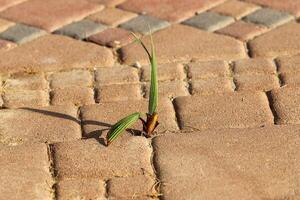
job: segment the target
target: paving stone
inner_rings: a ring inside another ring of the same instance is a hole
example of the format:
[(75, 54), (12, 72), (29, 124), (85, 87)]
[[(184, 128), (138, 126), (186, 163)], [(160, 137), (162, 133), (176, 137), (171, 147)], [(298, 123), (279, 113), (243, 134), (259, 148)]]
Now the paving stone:
[(53, 191), (51, 191), (51, 187), (53, 183), (49, 170), (50, 164), (48, 161), (47, 148), (45, 144), (32, 144), (28, 145), (12, 146), (9, 147), (1, 146), (0, 151), (0, 157), (1, 161), (0, 168), (0, 187), (1, 199), (14, 199), (18, 200), (25, 199), (23, 200), (38, 199), (50, 199), (54, 198)]
[(97, 96), (97, 102), (104, 102), (123, 101), (138, 100), (142, 99), (142, 88), (141, 84), (137, 83), (138, 84), (120, 84), (104, 85), (100, 85), (96, 90), (98, 95)]
[[(172, 98), (179, 96), (188, 96), (189, 94), (188, 89), (188, 85), (186, 82), (178, 80), (174, 80), (176, 81), (170, 81), (160, 82), (158, 88), (158, 95), (161, 96), (165, 97)], [(148, 98), (150, 93), (150, 83), (146, 83), (145, 93), (145, 97)]]
[(299, 196), (295, 192), (299, 189), (298, 181), (300, 177), (300, 172), (299, 168), (300, 158), (299, 147), (300, 149), (299, 126), (274, 126), (269, 127), (250, 129), (237, 129), (215, 130), (190, 133), (178, 136), (177, 134), (170, 134), (155, 138), (154, 142), (155, 162), (159, 168), (160, 179), (162, 182), (161, 189), (165, 200), (190, 199), (202, 199), (211, 200), (220, 199), (229, 200), (252, 199), (276, 199), (284, 197), (297, 200)]
[(70, 23), (74, 21), (77, 21), (104, 8), (102, 5), (91, 3), (87, 1), (83, 0), (61, 0), (51, 1), (47, 2), (43, 0), (31, 0), (10, 8), (0, 13), (0, 16), (9, 20), (30, 25), (36, 27), (52, 32), (60, 27)]
[(48, 84), (43, 74), (41, 73), (37, 73), (39, 74), (17, 74), (5, 80), (5, 84), (4, 89), (7, 90), (45, 90), (48, 88)]
[(234, 22), (234, 20), (232, 17), (220, 15), (221, 14), (210, 12), (203, 12), (183, 22), (183, 24), (184, 24), (192, 26), (209, 31), (214, 31), (218, 29), (222, 28)]
[(245, 16), (258, 9), (259, 8), (257, 5), (241, 1), (235, 0), (229, 0), (224, 3), (217, 6), (212, 9), (211, 11), (219, 13), (227, 16), (231, 16), (237, 19), (239, 19)]
[(98, 68), (95, 73), (96, 79), (96, 84), (98, 84), (98, 86), (111, 84), (115, 84), (134, 83), (138, 83), (139, 81), (138, 71), (136, 68), (125, 66), (115, 66), (117, 67), (107, 68)]
[[(175, 80), (182, 80), (186, 78), (185, 72), (184, 71), (184, 67), (182, 64), (178, 63), (170, 63), (168, 64), (158, 65), (157, 74), (158, 81)], [(151, 73), (151, 69), (149, 65), (141, 67), (143, 68), (142, 76), (142, 80), (145, 81), (150, 81)]]
[(12, 51), (3, 52), (0, 56), (0, 73), (12, 73), (28, 71), (29, 72), (64, 70), (72, 68), (91, 68), (97, 66), (110, 66), (114, 63), (113, 56), (111, 51), (103, 47), (89, 43), (78, 41), (64, 36), (52, 35), (47, 35), (17, 47)]
[(276, 123), (281, 124), (299, 124), (300, 122), (300, 114), (299, 116), (300, 110), (300, 88), (291, 88), (285, 87), (280, 89), (272, 90), (271, 92), (273, 103), (273, 107), (277, 115)]
[(287, 0), (283, 1), (269, 0), (247, 0), (247, 1), (258, 4), (269, 7), (279, 10), (281, 10), (289, 12), (297, 16), (299, 16), (300, 14), (300, 1), (298, 0)]
[(191, 82), (191, 86), (192, 94), (208, 95), (213, 94), (229, 92), (233, 92), (234, 88), (233, 82), (232, 78), (226, 77), (215, 77), (217, 78), (212, 78), (200, 80), (194, 80)]
[(260, 58), (257, 58), (253, 59), (244, 59), (235, 61), (233, 66), (233, 70), (235, 74), (243, 75), (248, 74), (276, 74), (276, 68), (275, 64), (272, 60), (268, 59)]
[(0, 50), (4, 51), (8, 50), (17, 46), (15, 43), (5, 40), (0, 39)]
[(110, 199), (125, 199), (146, 198), (150, 196), (154, 196), (157, 195), (154, 189), (155, 181), (154, 179), (148, 176), (136, 176), (134, 177), (120, 177), (112, 178), (108, 183), (108, 195)]
[(134, 32), (137, 32), (145, 34), (149, 34), (165, 28), (169, 26), (170, 24), (166, 21), (161, 20), (155, 17), (148, 15), (140, 15), (120, 25), (120, 27), (125, 29), (130, 30)]
[(77, 139), (81, 138), (81, 131), (79, 122), (77, 119), (77, 108), (73, 106), (69, 105), (61, 106), (38, 107), (32, 108), (10, 109), (3, 109), (0, 111), (1, 125), (0, 123), (1, 134), (3, 138), (2, 142), (10, 144), (18, 143), (33, 142), (57, 142), (68, 141)]
[[(131, 101), (110, 102), (102, 103), (95, 105), (89, 105), (81, 107), (81, 112), (83, 124), (84, 134), (85, 137), (90, 137), (95, 134), (99, 135), (103, 134), (110, 126), (125, 116), (137, 111), (146, 113), (148, 109), (148, 101), (144, 100), (129, 100)], [(169, 99), (161, 98), (160, 97), (157, 111), (159, 115), (159, 125), (156, 130), (161, 133), (169, 131), (174, 131), (178, 130), (174, 109), (172, 103)], [(132, 129), (138, 130), (142, 130), (142, 123), (138, 122), (132, 126)], [(145, 118), (145, 116), (142, 117)]]
[(13, 26), (4, 31), (5, 32), (0, 33), (0, 38), (18, 43), (19, 44), (21, 44), (30, 41), (39, 37), (45, 34), (46, 34), (46, 32), (40, 29), (21, 24), (17, 24)]
[(234, 81), (236, 86), (236, 90), (239, 91), (269, 91), (272, 89), (280, 87), (279, 80), (277, 76), (276, 75), (258, 74), (246, 74), (242, 75), (237, 75), (234, 77)]
[(89, 88), (74, 86), (70, 87), (66, 87), (62, 89), (55, 89), (50, 93), (51, 97), (51, 104), (54, 105), (61, 105), (72, 104), (78, 106), (82, 105), (91, 104), (95, 103), (94, 98), (94, 94), (93, 89)]
[(267, 97), (264, 93), (260, 93), (233, 93), (218, 95), (183, 97), (179, 97), (175, 99), (175, 106), (177, 114), (177, 118), (179, 119), (181, 128), (187, 130), (193, 128), (202, 130), (205, 129), (237, 128), (259, 127), (271, 124), (273, 124), (273, 116), (269, 106)]
[(208, 62), (193, 62), (188, 64), (188, 78), (195, 80), (202, 79), (207, 79), (219, 77), (225, 77), (230, 75), (229, 67), (227, 63), (223, 61), (210, 61)]
[(106, 6), (107, 7), (113, 7), (124, 2), (125, 1), (127, 0), (88, 0), (91, 2), (98, 3)]
[[(172, 26), (153, 34), (153, 38), (156, 48), (156, 52), (158, 63), (171, 63), (195, 59), (199, 61), (218, 60), (231, 60), (246, 57), (245, 49), (242, 43), (229, 37), (210, 33), (184, 25), (172, 25)], [(132, 64), (138, 62), (141, 64), (148, 64), (147, 56), (142, 48), (139, 44), (131, 44), (121, 48), (122, 60), (127, 64)], [(146, 46), (150, 46), (150, 38), (148, 37), (143, 40)]]
[(98, 179), (80, 179), (82, 180), (74, 179), (65, 179), (67, 180), (60, 181), (58, 182), (57, 187), (57, 194), (58, 200), (83, 199), (105, 199), (105, 182)]
[(1, 19), (0, 17), (0, 32), (2, 32), (6, 30), (8, 28), (14, 25), (14, 23), (10, 21), (8, 21), (4, 19)]
[(183, 1), (177, 0), (173, 0), (171, 4), (169, 0), (156, 0), (152, 1), (144, 0), (137, 1), (133, 0), (129, 0), (118, 6), (122, 9), (128, 10), (137, 13), (146, 13), (152, 16), (158, 17), (158, 18), (173, 22), (178, 22), (183, 20), (192, 16), (197, 12), (200, 12), (206, 10), (215, 6), (218, 4), (224, 2), (221, 0), (206, 0), (202, 1), (192, 0), (187, 0)]
[(275, 10), (268, 8), (262, 8), (245, 17), (244, 19), (245, 21), (264, 25), (268, 27), (275, 27), (285, 23), (293, 19), (293, 16), (285, 12)]
[(73, 71), (56, 72), (58, 73), (51, 74), (49, 78), (50, 80), (50, 84), (51, 88), (56, 88), (54, 89), (69, 87), (75, 86), (84, 87), (92, 87), (93, 85), (93, 77), (90, 71), (86, 70), (71, 70)]
[(110, 28), (106, 30), (103, 30), (105, 31), (93, 35), (88, 38), (88, 40), (94, 42), (98, 44), (107, 46), (112, 47), (125, 46), (123, 45), (129, 44), (132, 40), (132, 36), (130, 32), (124, 29), (118, 28)]
[[(285, 25), (279, 27), (269, 32), (257, 37), (248, 43), (249, 45), (250, 51), (252, 56), (255, 57), (274, 57), (280, 55), (294, 55), (300, 53), (300, 24), (291, 22)], [(288, 35), (290, 37), (285, 37)]]
[(4, 92), (3, 97), (4, 104), (2, 105), (8, 108), (26, 107), (41, 106), (47, 106), (49, 101), (49, 95), (47, 91), (39, 90), (15, 90), (17, 91), (11, 90), (9, 90)]
[(300, 87), (300, 73), (294, 74), (296, 73), (282, 73), (281, 72), (280, 77), (284, 85), (289, 86), (296, 87)]
[(300, 61), (300, 55), (295, 55), (297, 56), (286, 56), (280, 57), (277, 59), (276, 60), (278, 64), (278, 71), (281, 73), (300, 73), (300, 67), (299, 69)]
[(92, 20), (96, 22), (105, 24), (114, 27), (131, 19), (137, 16), (137, 14), (123, 10), (116, 8), (105, 8), (105, 9), (99, 12), (88, 17), (88, 19)]
[(231, 36), (244, 41), (247, 40), (251, 39), (267, 31), (267, 28), (262, 26), (257, 25), (255, 24), (242, 21), (237, 21), (223, 28), (218, 30), (217, 32), (222, 34)]
[(73, 141), (73, 142), (58, 143), (54, 145), (54, 161), (58, 174), (58, 178), (62, 179), (73, 178), (94, 178), (107, 179), (111, 177), (120, 176), (120, 177), (140, 175), (144, 173), (153, 174), (153, 172), (150, 161), (152, 151), (149, 142), (145, 137), (129, 137), (125, 139), (119, 138), (108, 148), (97, 141), (93, 139)]
[(53, 32), (57, 34), (66, 35), (72, 37), (76, 39), (83, 39), (88, 37), (92, 35), (102, 31), (107, 27), (99, 23), (96, 23), (90, 20), (85, 19), (77, 22), (74, 22), (63, 27)]

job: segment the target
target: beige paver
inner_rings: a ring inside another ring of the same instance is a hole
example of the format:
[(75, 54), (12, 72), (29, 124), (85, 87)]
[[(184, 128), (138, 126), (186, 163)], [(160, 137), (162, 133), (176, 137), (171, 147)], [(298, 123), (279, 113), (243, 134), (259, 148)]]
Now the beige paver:
[(10, 8), (0, 13), (0, 16), (7, 19), (21, 23), (27, 24), (41, 28), (51, 32), (58, 28), (62, 26), (81, 19), (104, 8), (99, 4), (90, 3), (89, 1), (81, 0), (61, 0), (51, 1), (47, 2), (42, 0), (31, 0)]
[[(251, 51), (251, 55), (254, 57), (274, 57), (282, 55), (294, 55), (300, 53), (300, 24), (293, 22), (292, 22), (285, 25), (281, 26), (262, 35), (249, 42), (249, 46)], [(290, 37), (285, 37), (288, 36)]]
[(193, 62), (188, 64), (188, 77), (194, 80), (201, 79), (206, 79), (218, 77), (225, 77), (230, 75), (229, 67), (227, 63), (223, 61), (210, 61), (208, 62)]
[(279, 80), (277, 76), (276, 75), (262, 74), (245, 74), (243, 75), (237, 75), (234, 77), (234, 81), (236, 86), (236, 90), (239, 91), (269, 91), (272, 89), (274, 89), (280, 87)]
[(106, 6), (107, 7), (113, 7), (124, 2), (125, 1), (127, 0), (88, 0), (92, 2), (101, 4)]
[(56, 89), (52, 91), (51, 90), (50, 96), (51, 94), (51, 104), (54, 105), (59, 105), (72, 104), (77, 106), (91, 104), (95, 103), (94, 98), (94, 93), (93, 89), (84, 87), (72, 86), (74, 87), (66, 87), (62, 89)]
[(25, 1), (26, 0), (0, 0), (0, 11), (4, 10), (12, 6), (14, 6)]
[(112, 52), (105, 48), (96, 45), (75, 40), (64, 36), (52, 35), (47, 35), (15, 48), (12, 50), (0, 54), (0, 73), (11, 73), (28, 71), (31, 72), (60, 70), (74, 68), (92, 68), (96, 66), (108, 66), (112, 65), (114, 61)]
[[(184, 96), (188, 96), (189, 94), (188, 89), (188, 85), (186, 82), (178, 80), (174, 80), (176, 81), (167, 81), (158, 83), (158, 95), (162, 97), (175, 98), (173, 97)], [(145, 97), (148, 98), (150, 93), (150, 83), (147, 83), (145, 89)]]
[(105, 85), (101, 85), (96, 89), (97, 93), (97, 101), (100, 102), (104, 102), (123, 101), (138, 100), (142, 99), (142, 85), (138, 83), (136, 84), (119, 84)]
[(37, 73), (39, 74), (18, 74), (11, 77), (5, 80), (5, 84), (4, 89), (7, 90), (45, 90), (48, 88), (48, 84), (43, 74), (41, 73)]
[(158, 194), (155, 190), (154, 185), (155, 187), (155, 182), (154, 178), (146, 175), (146, 176), (125, 177), (121, 177), (113, 178), (108, 182), (108, 195), (110, 199), (127, 199), (146, 198), (150, 196), (154, 196)]
[(53, 182), (49, 169), (50, 165), (48, 161), (47, 148), (45, 144), (31, 144), (29, 145), (24, 145), (7, 147), (1, 146), (0, 149), (0, 157), (1, 161), (0, 166), (0, 187), (1, 199), (29, 200), (34, 199), (51, 199), (55, 196), (51, 189)]
[(79, 121), (77, 119), (77, 108), (73, 106), (51, 106), (47, 107), (26, 108), (20, 109), (4, 109), (0, 110), (0, 117), (1, 121), (0, 128), (1, 132), (0, 133), (2, 138), (0, 143), (10, 144), (32, 142), (50, 142), (67, 141), (81, 138), (81, 133)]
[(3, 19), (0, 18), (0, 32), (2, 32), (6, 30), (8, 28), (14, 25), (14, 23), (10, 21)]
[(58, 182), (57, 187), (57, 196), (58, 200), (82, 199), (105, 199), (105, 182), (102, 180), (96, 179), (69, 179), (63, 180)]
[[(153, 39), (156, 45), (157, 57), (158, 63), (167, 63), (184, 61), (188, 61), (192, 59), (197, 59), (202, 61), (213, 60), (215, 59), (220, 60), (225, 60), (238, 59), (246, 57), (244, 45), (241, 42), (229, 37), (206, 32), (198, 29), (183, 25), (174, 25), (153, 34)], [(142, 64), (148, 64), (146, 55), (142, 48), (139, 44), (131, 44), (121, 48), (122, 58), (126, 64), (132, 64), (138, 61)], [(150, 38), (148, 37), (144, 39), (146, 46), (149, 46), (150, 42)], [(178, 38), (182, 38), (179, 41)]]
[(280, 73), (287, 72), (296, 73), (300, 73), (300, 67), (299, 69), (300, 59), (300, 55), (295, 55), (297, 56), (287, 56), (279, 57), (277, 60), (278, 65), (278, 70)]
[(96, 78), (96, 84), (102, 85), (107, 84), (116, 84), (131, 83), (135, 83), (139, 82), (139, 78), (138, 71), (137, 69), (133, 67), (123, 66), (115, 66), (117, 67), (107, 68), (99, 68), (97, 69), (95, 74)]
[(49, 103), (49, 95), (47, 91), (41, 90), (17, 90), (15, 91), (13, 90), (9, 90), (4, 92), (3, 97), (4, 104), (2, 105), (9, 108), (26, 107), (43, 106), (47, 106)]
[(282, 81), (284, 85), (294, 87), (300, 87), (300, 73), (294, 74), (296, 73), (281, 73), (280, 76)]
[(9, 41), (0, 39), (0, 50), (2, 51), (6, 51), (11, 49), (17, 46), (18, 45), (14, 43)]
[(55, 73), (50, 75), (49, 77), (50, 81), (50, 84), (51, 88), (62, 88), (75, 86), (84, 87), (92, 87), (93, 83), (93, 77), (91, 72), (87, 70), (71, 70), (73, 71), (68, 71)]
[(82, 140), (65, 143), (58, 143), (54, 145), (54, 155), (55, 165), (58, 171), (58, 176), (60, 179), (73, 178), (97, 178), (102, 179), (117, 176), (122, 176), (120, 177), (129, 176), (141, 175), (144, 173), (153, 174), (150, 159), (152, 150), (151, 149), (149, 143), (145, 137), (133, 136), (118, 138), (118, 140), (111, 144), (109, 148), (104, 146), (94, 139)]
[(230, 200), (251, 199), (274, 199), (283, 198), (298, 199), (300, 195), (294, 192), (299, 190), (300, 167), (299, 169), (300, 158), (299, 147), (300, 149), (299, 126), (285, 127), (274, 126), (269, 128), (243, 129), (229, 129), (225, 130), (198, 132), (193, 133), (165, 135), (154, 139), (155, 163), (159, 166), (160, 178), (162, 182), (161, 187), (164, 199), (168, 200), (185, 199), (205, 199), (209, 200), (218, 199)]
[[(157, 74), (158, 81), (175, 80), (182, 80), (186, 78), (186, 75), (184, 71), (184, 67), (182, 64), (178, 63), (168, 63), (170, 64), (166, 64), (158, 65)], [(151, 67), (148, 65), (142, 67), (143, 72), (142, 73), (142, 80), (145, 81), (150, 81), (151, 77)]]
[(229, 77), (218, 77), (214, 78), (198, 80), (194, 80), (191, 82), (191, 86), (192, 94), (194, 94), (199, 95), (197, 94), (203, 95), (214, 94), (228, 92), (233, 92), (235, 88), (233, 83), (233, 79)]
[(248, 59), (238, 60), (234, 62), (233, 70), (235, 74), (241, 75), (250, 74), (276, 74), (276, 67), (274, 62), (270, 59), (258, 58), (254, 58), (256, 59)]
[[(112, 125), (122, 118), (134, 112), (147, 112), (148, 108), (148, 101), (144, 100), (133, 100), (131, 101), (109, 102), (105, 103), (101, 103), (97, 105), (90, 105), (81, 107), (81, 112), (83, 124), (84, 134), (87, 137), (91, 136), (94, 134), (100, 135)], [(161, 133), (168, 131), (173, 131), (178, 130), (176, 121), (175, 114), (172, 103), (169, 99), (160, 98), (157, 112), (159, 116), (159, 125), (156, 130)], [(139, 120), (132, 128), (138, 130), (142, 130), (142, 124)], [(145, 118), (145, 116), (142, 117)]]
[(236, 128), (259, 127), (271, 124), (273, 124), (273, 116), (269, 106), (267, 97), (264, 93), (255, 93), (233, 93), (218, 95), (183, 97), (179, 97), (175, 99), (175, 105), (177, 116), (179, 119), (181, 128), (186, 130), (193, 129), (209, 129), (232, 128)]
[(280, 89), (272, 90), (271, 92), (273, 103), (273, 107), (275, 111), (277, 116), (276, 121), (279, 124), (299, 124), (300, 122), (300, 114), (299, 116), (300, 110), (300, 89), (298, 88), (289, 88), (285, 87)]

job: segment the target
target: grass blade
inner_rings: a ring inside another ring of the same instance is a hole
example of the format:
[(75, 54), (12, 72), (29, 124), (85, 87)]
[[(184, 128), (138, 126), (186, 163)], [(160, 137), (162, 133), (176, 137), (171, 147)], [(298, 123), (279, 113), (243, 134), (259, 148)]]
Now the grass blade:
[(123, 131), (129, 127), (134, 123), (140, 118), (141, 114), (140, 112), (136, 112), (129, 115), (122, 119), (112, 126), (112, 127), (109, 131), (108, 135), (107, 136), (107, 145), (108, 145), (118, 137)]

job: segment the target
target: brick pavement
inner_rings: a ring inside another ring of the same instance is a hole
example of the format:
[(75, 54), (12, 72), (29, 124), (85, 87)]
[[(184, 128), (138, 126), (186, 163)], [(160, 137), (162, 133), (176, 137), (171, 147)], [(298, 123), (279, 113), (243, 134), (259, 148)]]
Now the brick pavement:
[[(53, 1), (35, 0), (0, 0), (0, 199), (30, 200), (35, 199), (70, 200), (82, 199), (101, 200), (153, 199), (158, 200), (205, 199), (300, 200), (300, 17), (300, 0), (153, 0), (57, 0)], [(104, 146), (105, 135), (112, 124), (125, 115), (135, 111), (146, 111), (149, 92), (150, 70), (146, 55), (140, 46), (131, 42), (130, 30), (143, 37), (148, 46), (150, 41), (148, 35), (152, 31), (158, 59), (159, 102), (158, 111), (160, 124), (153, 138), (140, 137), (141, 124), (136, 124), (109, 147)]]

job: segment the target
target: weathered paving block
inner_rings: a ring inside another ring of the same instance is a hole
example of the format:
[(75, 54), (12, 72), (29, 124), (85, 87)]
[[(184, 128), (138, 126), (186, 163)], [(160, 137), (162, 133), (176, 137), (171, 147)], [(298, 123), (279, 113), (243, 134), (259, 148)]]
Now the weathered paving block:
[(28, 145), (13, 146), (9, 147), (1, 146), (0, 151), (0, 157), (1, 161), (0, 166), (0, 187), (1, 199), (29, 200), (34, 199), (52, 199), (54, 196), (51, 190), (52, 185), (54, 182), (49, 171), (50, 165), (48, 161), (47, 148), (45, 144), (32, 144)]
[(105, 199), (105, 182), (101, 180), (97, 179), (68, 179), (60, 181), (59, 181), (57, 185), (57, 194), (58, 200), (82, 199)]
[(47, 31), (51, 32), (64, 25), (71, 23), (71, 22), (80, 20), (86, 16), (87, 16), (101, 10), (103, 6), (99, 4), (90, 3), (89, 1), (81, 0), (61, 0), (51, 1), (47, 2), (43, 0), (31, 0), (10, 8), (0, 13), (0, 16), (9, 20), (30, 25), (36, 27), (47, 30)]
[(0, 39), (0, 50), (4, 50), (4, 51), (8, 50), (17, 46), (15, 43), (5, 40)]
[(296, 87), (300, 87), (300, 73), (281, 73), (280, 76), (282, 81), (284, 85), (289, 86)]
[(155, 183), (155, 179), (152, 177), (146, 175), (146, 176), (124, 177), (120, 177), (112, 178), (108, 183), (108, 195), (110, 199), (127, 199), (146, 198), (150, 196), (155, 196), (157, 192), (155, 191), (154, 187)]
[(77, 119), (77, 108), (73, 106), (60, 106), (38, 107), (33, 108), (11, 109), (6, 109), (0, 110), (0, 118), (2, 123), (0, 125), (0, 133), (2, 137), (1, 142), (9, 144), (31, 142), (57, 142), (73, 140), (81, 138), (81, 133), (79, 121)]
[(62, 89), (55, 89), (50, 93), (51, 99), (51, 104), (54, 105), (61, 105), (72, 104), (77, 106), (91, 104), (95, 103), (94, 98), (94, 93), (93, 89), (84, 87), (73, 86), (71, 87), (66, 87)]
[[(122, 118), (134, 112), (142, 112), (146, 113), (148, 109), (148, 101), (144, 100), (136, 100), (134, 101), (108, 102), (95, 105), (89, 105), (81, 107), (81, 114), (83, 123), (84, 135), (86, 137), (90, 137), (94, 134), (101, 135), (105, 130), (109, 129), (111, 125), (115, 123)], [(179, 129), (176, 122), (176, 118), (173, 106), (171, 100), (164, 98), (159, 99), (159, 104), (157, 112), (159, 116), (159, 125), (156, 130), (160, 133), (170, 131), (175, 131)], [(137, 130), (142, 130), (142, 122), (138, 122), (131, 127)], [(102, 137), (105, 135), (103, 133)], [(145, 116), (142, 117), (145, 118)]]
[(231, 16), (237, 19), (239, 19), (244, 16), (247, 15), (256, 10), (259, 8), (257, 5), (249, 3), (236, 0), (229, 0), (224, 3), (217, 6), (210, 10), (224, 15)]
[(187, 133), (183, 135), (170, 134), (155, 138), (154, 141), (155, 162), (159, 169), (162, 193), (165, 200), (200, 199), (212, 200), (219, 199), (229, 200), (252, 199), (278, 199), (283, 198), (298, 199), (300, 195), (294, 192), (299, 190), (300, 169), (299, 165), (300, 161), (300, 140), (299, 136), (300, 126), (273, 126), (269, 127), (250, 129), (237, 129), (215, 130), (192, 133)]
[[(158, 81), (175, 80), (182, 80), (186, 78), (186, 77), (184, 70), (184, 66), (182, 64), (178, 63), (170, 63), (168, 64), (158, 65), (157, 74)], [(142, 80), (145, 81), (150, 81), (151, 71), (151, 67), (148, 65), (142, 67)]]
[(297, 16), (299, 16), (300, 14), (300, 7), (299, 0), (290, 0), (280, 1), (272, 0), (274, 1), (266, 0), (248, 0), (246, 1), (261, 5), (273, 8), (279, 10), (281, 10), (289, 12)]
[(233, 82), (232, 78), (228, 77), (218, 77), (214, 78), (206, 79), (194, 80), (191, 82), (191, 86), (192, 94), (199, 94), (204, 95), (217, 93), (232, 92), (233, 92), (234, 88)]
[(14, 50), (1, 53), (0, 66), (0, 73), (11, 73), (27, 71), (32, 72), (62, 70), (73, 68), (91, 68), (97, 66), (111, 66), (114, 61), (112, 51), (94, 44), (78, 41), (65, 36), (53, 35), (46, 35), (27, 43), (13, 49)]
[[(183, 25), (172, 25), (172, 26), (153, 34), (153, 39), (156, 45), (157, 57), (158, 63), (165, 63), (185, 61), (193, 59), (196, 59), (200, 61), (205, 61), (217, 59), (218, 60), (231, 60), (246, 57), (244, 45), (241, 42), (226, 36), (219, 35), (202, 31), (198, 29)], [(142, 48), (139, 44), (131, 44), (121, 48), (122, 59), (127, 64), (132, 64), (138, 61), (142, 64), (146, 65), (148, 62), (147, 57)], [(148, 37), (144, 39), (146, 46), (150, 46), (150, 38)], [(190, 37), (186, 37), (187, 34)]]
[(128, 10), (137, 13), (145, 13), (168, 21), (177, 22), (181, 21), (189, 17), (193, 16), (196, 12), (200, 12), (208, 9), (224, 1), (221, 0), (207, 0), (203, 1), (193, 0), (187, 0), (183, 1), (177, 0), (173, 0), (171, 4), (169, 0), (157, 0), (151, 1), (145, 0), (137, 1), (133, 0), (129, 0), (118, 6), (122, 9)]
[(132, 42), (132, 36), (130, 32), (124, 29), (118, 28), (111, 28), (107, 29), (102, 32), (92, 35), (88, 38), (88, 40), (101, 45), (105, 45), (110, 47), (114, 47), (123, 46)]
[(262, 127), (266, 125), (273, 124), (273, 116), (269, 106), (267, 96), (263, 93), (255, 92), (257, 93), (233, 93), (218, 95), (183, 97), (179, 97), (175, 99), (175, 106), (180, 125), (181, 128), (186, 130), (193, 129), (210, 129), (233, 128)]
[(92, 87), (93, 83), (93, 77), (90, 71), (86, 70), (73, 70), (71, 71), (67, 71), (54, 73), (49, 76), (51, 89), (52, 88), (62, 88), (75, 86), (86, 87)]
[(254, 37), (263, 33), (267, 30), (267, 28), (263, 26), (260, 26), (255, 24), (242, 21), (237, 21), (223, 28), (218, 30), (217, 32), (222, 34), (231, 36), (244, 41), (247, 40), (254, 38)]
[(76, 39), (83, 39), (88, 37), (92, 35), (102, 31), (107, 27), (99, 23), (96, 23), (90, 20), (85, 19), (77, 22), (74, 22), (63, 27), (53, 32), (57, 34), (66, 35), (72, 37)]
[(279, 27), (269, 32), (257, 37), (248, 43), (253, 57), (275, 57), (281, 55), (294, 55), (300, 53), (300, 24), (293, 22), (292, 22), (285, 25)]
[(98, 68), (95, 73), (96, 79), (96, 83), (100, 85), (109, 84), (116, 84), (131, 83), (135, 83), (139, 82), (138, 70), (136, 68), (127, 66), (115, 66), (117, 67), (107, 68)]
[(0, 32), (2, 32), (6, 30), (8, 28), (14, 25), (14, 23), (10, 21), (8, 21), (4, 19), (1, 19), (0, 17)]
[(272, 89), (280, 87), (279, 80), (277, 76), (276, 75), (266, 74), (245, 74), (241, 75), (237, 75), (234, 77), (234, 81), (236, 86), (236, 90), (239, 91), (269, 91)]
[(105, 9), (99, 12), (88, 17), (88, 19), (92, 20), (96, 22), (105, 24), (114, 27), (131, 19), (137, 16), (137, 14), (123, 10), (116, 8), (105, 8)]
[(213, 31), (212, 32), (216, 30), (224, 27), (234, 22), (234, 18), (228, 16), (224, 16), (217, 13), (211, 12), (203, 12), (183, 22), (183, 24), (189, 25), (195, 27), (209, 31)]
[(189, 78), (194, 80), (201, 79), (206, 79), (220, 77), (225, 77), (230, 75), (229, 67), (227, 63), (223, 61), (211, 61), (207, 62), (193, 62), (188, 64), (188, 76)]
[(278, 67), (278, 71), (281, 73), (286, 73), (284, 72), (291, 73), (300, 73), (300, 67), (299, 69), (300, 61), (300, 55), (295, 55), (297, 56), (286, 56), (280, 57), (277, 59), (276, 60), (279, 66)]
[(39, 37), (45, 34), (46, 34), (46, 32), (40, 29), (21, 24), (17, 24), (0, 33), (0, 38), (18, 43), (19, 44), (21, 44), (30, 41)]
[(98, 3), (106, 6), (107, 7), (114, 7), (119, 4), (123, 3), (123, 2), (127, 0), (88, 0), (91, 2)]
[(36, 74), (17, 74), (5, 80), (4, 90), (45, 90), (48, 88), (48, 84), (43, 74), (42, 73), (38, 73)]
[(26, 107), (43, 106), (47, 106), (49, 101), (49, 95), (47, 91), (41, 90), (6, 90), (8, 91), (4, 91), (3, 98), (3, 102), (4, 100), (3, 106), (9, 108)]
[(300, 110), (300, 89), (298, 88), (291, 88), (286, 87), (274, 90), (271, 91), (272, 99), (273, 100), (272, 105), (275, 111), (277, 116), (276, 123), (281, 124), (299, 124), (300, 122), (300, 114), (299, 116)]
[(58, 176), (60, 179), (75, 178), (94, 178), (107, 179), (110, 177), (120, 176), (120, 177), (140, 175), (144, 173), (153, 174), (153, 172), (150, 161), (152, 151), (149, 142), (145, 137), (133, 136), (125, 138), (119, 138), (108, 148), (94, 139), (81, 140), (70, 142), (60, 143), (54, 144), (54, 162), (58, 172)]
[(257, 24), (261, 24), (268, 27), (275, 27), (285, 23), (293, 19), (293, 16), (285, 12), (275, 10), (268, 8), (262, 8), (245, 17), (244, 20), (248, 22), (256, 23)]
[[(176, 81), (171, 81), (159, 82), (158, 85), (158, 95), (164, 97), (172, 98), (180, 96), (188, 96), (189, 94), (188, 89), (188, 85), (186, 82), (178, 80), (174, 80)], [(146, 83), (145, 94), (146, 98), (148, 98), (150, 94), (150, 83)]]
[(239, 75), (252, 74), (276, 74), (276, 67), (274, 62), (270, 59), (258, 58), (254, 58), (256, 59), (248, 59), (238, 60), (234, 62), (233, 69), (234, 73)]
[(10, 7), (18, 4), (26, 0), (8, 0), (10, 1), (5, 0), (1, 0), (0, 3), (0, 11), (2, 11)]
[[(145, 34), (149, 34), (158, 30), (163, 29), (170, 25), (167, 21), (164, 21), (152, 16), (148, 15), (140, 15), (120, 25), (120, 27), (126, 29), (130, 30), (134, 32), (137, 32)], [(151, 27), (149, 30), (149, 26)]]
[(96, 88), (97, 94), (97, 102), (104, 102), (123, 101), (138, 100), (142, 99), (142, 85), (138, 83), (134, 84), (119, 84), (103, 85), (99, 85), (97, 89)]

